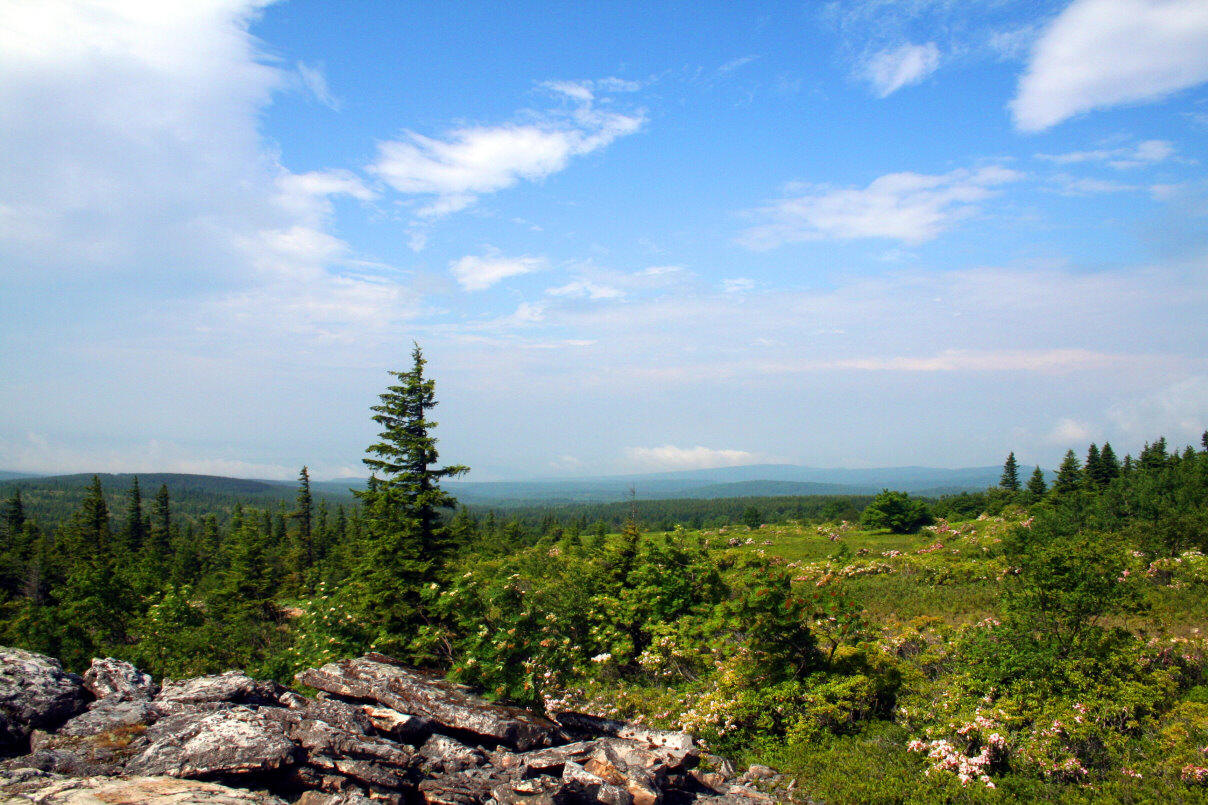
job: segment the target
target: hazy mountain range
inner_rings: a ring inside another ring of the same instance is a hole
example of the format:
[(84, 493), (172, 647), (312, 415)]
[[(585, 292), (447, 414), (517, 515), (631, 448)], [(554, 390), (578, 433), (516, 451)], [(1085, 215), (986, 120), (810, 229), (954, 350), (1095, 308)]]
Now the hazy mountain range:
[[(576, 478), (553, 478), (516, 481), (449, 481), (443, 485), (464, 504), (497, 506), (621, 501), (632, 495), (638, 499), (694, 498), (699, 499), (786, 495), (842, 495), (869, 494), (888, 488), (931, 496), (984, 489), (997, 483), (1001, 468), (993, 466), (950, 469), (919, 467), (898, 467), (859, 469), (820, 468), (777, 464), (625, 475)], [(150, 497), (161, 483), (178, 493), (231, 494), (251, 497), (289, 498), (296, 488), (296, 481), (277, 481), (169, 473), (139, 473), (144, 496)], [(46, 476), (0, 471), (0, 482), (6, 486), (81, 486), (91, 480), (91, 474)], [(351, 497), (350, 489), (364, 486), (360, 478), (311, 482), (314, 494), (335, 500)], [(108, 490), (128, 489), (134, 474), (102, 474), (102, 482)]]

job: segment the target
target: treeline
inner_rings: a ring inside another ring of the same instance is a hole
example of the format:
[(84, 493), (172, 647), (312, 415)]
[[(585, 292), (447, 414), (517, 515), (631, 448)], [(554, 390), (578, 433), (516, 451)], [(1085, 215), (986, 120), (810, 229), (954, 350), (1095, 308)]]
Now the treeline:
[[(291, 483), (174, 473), (149, 473), (140, 475), (124, 473), (120, 474), (83, 474), (0, 481), (0, 499), (9, 500), (16, 492), (21, 494), (24, 516), (52, 529), (68, 520), (87, 496), (94, 477), (100, 480), (107, 506), (114, 512), (124, 511), (128, 491), (136, 479), (148, 493), (153, 492), (163, 486), (170, 492), (174, 517), (180, 525), (192, 520), (195, 525), (204, 517), (211, 515), (225, 528), (239, 506), (286, 512), (292, 507), (296, 492)], [(326, 483), (321, 492), (316, 491), (316, 499), (326, 499), (332, 509), (341, 504), (350, 507), (355, 501), (351, 490)]]
[(675, 499), (565, 505), (556, 507), (536, 505), (498, 510), (487, 506), (467, 505), (468, 514), (480, 522), (503, 517), (531, 531), (550, 533), (555, 530), (576, 531), (582, 534), (596, 531), (602, 525), (609, 531), (617, 532), (626, 521), (633, 520), (649, 531), (672, 531), (677, 525), (690, 529), (708, 529), (748, 522), (753, 508), (758, 523), (814, 523), (847, 519), (854, 521), (872, 498), (865, 495), (811, 496), (765, 496), (707, 499)]

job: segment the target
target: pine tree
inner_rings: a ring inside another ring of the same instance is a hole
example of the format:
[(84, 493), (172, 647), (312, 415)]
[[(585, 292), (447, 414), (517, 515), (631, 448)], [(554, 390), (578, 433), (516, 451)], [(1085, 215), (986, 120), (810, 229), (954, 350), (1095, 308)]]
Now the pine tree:
[(1088, 488), (1102, 486), (1105, 482), (1099, 449), (1095, 443), (1091, 443), (1089, 447), (1083, 470), (1083, 476), (1084, 482)]
[(1077, 457), (1071, 448), (1066, 454), (1058, 470), (1053, 489), (1056, 494), (1062, 495), (1071, 493), (1080, 488), (1082, 481), (1082, 470)]
[(1020, 491), (1020, 483), (1018, 475), (1018, 466), (1013, 451), (1009, 454), (1004, 464), (999, 486), (1005, 491), (1014, 493)]
[(303, 466), (299, 475), (299, 484), (295, 510), (288, 515), (298, 524), (292, 553), (294, 578), (300, 583), (309, 569), (314, 565), (315, 557), (312, 528), (313, 514), (313, 500), (310, 487), (310, 480), (307, 466)]
[(80, 508), (68, 525), (70, 562), (62, 589), (53, 594), (59, 599), (64, 632), (63, 659), (67, 664), (78, 665), (102, 652), (111, 651), (124, 641), (132, 596), (124, 573), (119, 573), (108, 511), (99, 477), (94, 475)]
[(131, 487), (128, 493), (128, 503), (125, 522), (123, 526), (120, 549), (123, 553), (136, 554), (142, 551), (148, 542), (147, 523), (142, 507), (142, 501), (138, 478), (134, 476)]
[(1038, 499), (1044, 496), (1047, 491), (1047, 485), (1042, 471), (1039, 466), (1036, 466), (1027, 483), (1027, 491)]
[(438, 487), (441, 480), (468, 472), (468, 467), (457, 465), (438, 469), (434, 467), (438, 460), (436, 441), (428, 432), (439, 423), (426, 419), (427, 412), (436, 406), (434, 380), (424, 378), (425, 359), (417, 344), (412, 352), (413, 366), (409, 372), (389, 372), (399, 381), (380, 396), (381, 404), (372, 407), (374, 421), (384, 429), (379, 434), (380, 441), (366, 448), (371, 457), (362, 460), (370, 469), (374, 483), (370, 489), (356, 494), (366, 503), (367, 514), (381, 525), (396, 527), (410, 520), (418, 530), (417, 536), (426, 554), (435, 558), (444, 550), (438, 531), (440, 509), (453, 507), (457, 501)]
[(447, 531), (439, 523), (439, 510), (455, 505), (455, 500), (439, 487), (440, 480), (467, 472), (464, 466), (435, 467), (438, 460), (436, 440), (429, 432), (437, 423), (427, 419), (427, 412), (436, 406), (434, 380), (424, 378), (425, 361), (417, 344), (412, 352), (413, 366), (408, 372), (391, 372), (397, 382), (380, 395), (381, 403), (372, 407), (374, 421), (380, 426), (379, 441), (368, 447), (363, 461), (372, 473), (366, 490), (355, 492), (362, 502), (365, 525), (364, 549), (355, 576), (360, 608), (375, 629), (375, 643), (380, 650), (404, 651), (419, 619), (421, 585), (438, 573), (450, 549)]
[(3, 510), (0, 514), (0, 523), (11, 537), (20, 533), (26, 520), (26, 515), (20, 489), (17, 489), (5, 504)]
[(1120, 474), (1120, 464), (1109, 442), (1105, 442), (1100, 452), (1100, 466), (1102, 481), (1103, 485), (1109, 483)]

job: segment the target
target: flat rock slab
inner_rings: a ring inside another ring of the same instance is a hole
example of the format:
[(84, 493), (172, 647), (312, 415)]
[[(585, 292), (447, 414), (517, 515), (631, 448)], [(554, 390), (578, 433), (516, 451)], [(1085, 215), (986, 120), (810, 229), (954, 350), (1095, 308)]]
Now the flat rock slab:
[(161, 719), (146, 732), (151, 744), (128, 764), (128, 772), (147, 775), (167, 775), (180, 778), (238, 775), (276, 770), (294, 764), (301, 749), (286, 735), (286, 727), (281, 721), (247, 707), (238, 706), (214, 712), (184, 712)]
[(33, 729), (53, 729), (85, 709), (90, 698), (79, 676), (65, 672), (58, 660), (19, 649), (0, 647), (0, 752), (15, 749), (23, 749)]
[(42, 805), (286, 805), (285, 801), (271, 795), (209, 783), (165, 777), (105, 777), (63, 778), (57, 775), (27, 773), (0, 777), (0, 801), (7, 803), (38, 803)]
[(229, 671), (223, 674), (205, 676), (183, 681), (166, 683), (155, 700), (166, 705), (213, 703), (224, 703), (270, 705), (278, 705), (285, 690), (273, 681), (256, 680), (239, 671)]
[(562, 711), (554, 715), (555, 720), (563, 727), (571, 733), (593, 737), (610, 736), (650, 746), (686, 751), (695, 749), (694, 739), (688, 733), (658, 730), (627, 722), (613, 720), (571, 711)]
[(301, 683), (337, 696), (378, 703), (401, 713), (420, 716), (432, 720), (438, 731), (470, 734), (488, 742), (501, 743), (522, 751), (548, 745), (559, 730), (557, 724), (523, 710), (492, 704), (447, 681), (405, 668), (390, 658), (379, 654), (370, 654), (361, 658), (332, 663), (299, 673), (296, 678)]

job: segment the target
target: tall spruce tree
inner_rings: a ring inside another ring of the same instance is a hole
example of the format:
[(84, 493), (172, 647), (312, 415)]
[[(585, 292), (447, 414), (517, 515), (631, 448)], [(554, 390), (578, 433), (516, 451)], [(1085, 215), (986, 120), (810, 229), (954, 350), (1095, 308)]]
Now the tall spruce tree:
[(1082, 470), (1077, 457), (1071, 448), (1066, 454), (1059, 468), (1053, 487), (1054, 492), (1059, 495), (1069, 494), (1079, 489), (1082, 483)]
[(1100, 452), (1100, 470), (1103, 485), (1109, 483), (1120, 474), (1120, 464), (1109, 442), (1105, 442)]
[(308, 466), (303, 466), (299, 475), (299, 482), (295, 510), (289, 515), (297, 524), (292, 556), (294, 565), (293, 570), (296, 581), (301, 582), (306, 572), (315, 564), (315, 549), (313, 537), (313, 498), (311, 493)]
[(374, 482), (369, 490), (356, 493), (365, 502), (368, 516), (383, 524), (400, 525), (412, 520), (425, 553), (434, 560), (445, 550), (439, 528), (440, 510), (455, 506), (456, 500), (438, 486), (441, 480), (468, 472), (468, 467), (457, 465), (440, 468), (435, 467), (439, 457), (436, 448), (437, 440), (428, 432), (438, 424), (427, 419), (427, 412), (436, 406), (434, 380), (424, 378), (425, 360), (417, 344), (412, 352), (413, 366), (408, 372), (390, 372), (399, 381), (380, 396), (381, 404), (372, 407), (374, 420), (382, 429), (378, 442), (366, 449), (369, 456), (362, 461), (370, 468)]
[(1101, 461), (1100, 451), (1095, 443), (1091, 443), (1088, 449), (1087, 457), (1083, 466), (1083, 477), (1085, 485), (1089, 488), (1101, 487), (1106, 481)]
[(143, 550), (148, 540), (148, 523), (143, 511), (141, 494), (138, 477), (134, 475), (131, 487), (128, 493), (126, 515), (121, 534), (120, 551), (137, 554)]
[(440, 522), (440, 510), (455, 505), (455, 500), (438, 486), (441, 480), (467, 472), (467, 467), (456, 465), (438, 468), (437, 440), (429, 433), (437, 424), (426, 416), (436, 405), (434, 380), (424, 378), (425, 361), (418, 345), (412, 351), (413, 365), (407, 372), (390, 371), (397, 382), (380, 395), (381, 403), (372, 407), (374, 421), (380, 426), (379, 441), (369, 446), (363, 462), (372, 472), (367, 489), (356, 493), (363, 503), (365, 526), (364, 546), (355, 576), (362, 600), (359, 607), (370, 622), (377, 648), (404, 651), (419, 619), (421, 585), (438, 573), (450, 549), (447, 532)]
[(1037, 498), (1043, 497), (1048, 490), (1043, 471), (1037, 466), (1036, 466), (1027, 483), (1027, 491)]
[(1009, 492), (1018, 492), (1020, 489), (1020, 483), (1018, 473), (1018, 465), (1012, 450), (1009, 454), (1004, 464), (1002, 473), (999, 484), (1000, 488)]

